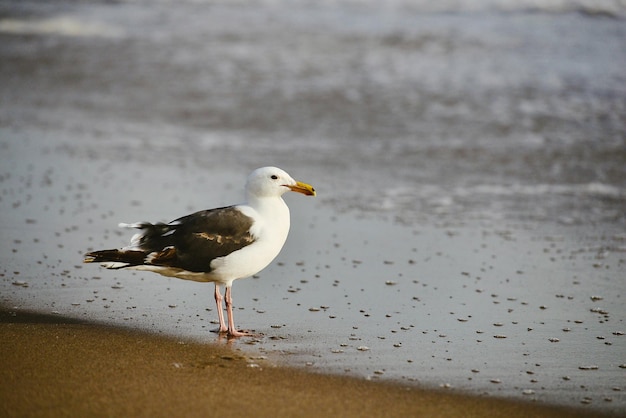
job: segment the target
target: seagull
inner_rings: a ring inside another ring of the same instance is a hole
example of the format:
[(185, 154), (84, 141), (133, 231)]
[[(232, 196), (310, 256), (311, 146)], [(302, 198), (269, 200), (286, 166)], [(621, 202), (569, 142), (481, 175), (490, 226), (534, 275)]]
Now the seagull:
[[(152, 271), (165, 276), (200, 282), (213, 282), (215, 286), (214, 294), (219, 321), (219, 332), (233, 337), (250, 336), (254, 334), (236, 329), (233, 316), (232, 301), (232, 285), (235, 280), (252, 276), (268, 266), (280, 252), (287, 238), (290, 226), (290, 212), (281, 195), (289, 191), (297, 192), (309, 196), (316, 196), (316, 191), (311, 185), (294, 180), (289, 174), (277, 167), (262, 167), (254, 171), (248, 176), (245, 188), (246, 203), (196, 212), (167, 223), (136, 222), (131, 224), (119, 223), (120, 227), (133, 228), (141, 230), (132, 237), (129, 245), (123, 248), (88, 252), (84, 256), (84, 263), (99, 263), (108, 269), (130, 269)], [(224, 300), (226, 308), (228, 324), (224, 319), (222, 304)], [(224, 296), (219, 292), (222, 285), (226, 288)]]

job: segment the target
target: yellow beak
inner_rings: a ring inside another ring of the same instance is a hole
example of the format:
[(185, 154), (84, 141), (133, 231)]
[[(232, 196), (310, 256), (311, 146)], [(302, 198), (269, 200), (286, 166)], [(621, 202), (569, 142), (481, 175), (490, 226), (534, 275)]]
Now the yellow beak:
[(295, 185), (288, 185), (286, 186), (290, 188), (290, 190), (296, 192), (301, 193), (308, 196), (316, 196), (316, 192), (315, 190), (311, 185), (297, 181)]

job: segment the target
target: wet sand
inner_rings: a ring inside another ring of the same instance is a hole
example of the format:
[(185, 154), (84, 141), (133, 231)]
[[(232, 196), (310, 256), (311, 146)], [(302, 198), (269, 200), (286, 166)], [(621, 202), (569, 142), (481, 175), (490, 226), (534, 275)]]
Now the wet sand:
[(250, 358), (225, 344), (199, 344), (54, 316), (24, 313), (11, 314), (4, 309), (0, 313), (0, 353), (3, 363), (0, 373), (0, 412), (3, 417), (47, 416), (328, 416), (358, 417), (369, 416), (486, 417), (590, 417), (589, 411), (576, 410), (456, 394), (352, 378), (321, 375), (284, 367), (273, 367), (267, 360)]

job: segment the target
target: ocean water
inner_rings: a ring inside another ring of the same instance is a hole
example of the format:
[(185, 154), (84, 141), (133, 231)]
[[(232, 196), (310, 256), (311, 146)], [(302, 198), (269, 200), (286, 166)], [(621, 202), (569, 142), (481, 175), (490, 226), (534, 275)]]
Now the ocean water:
[(33, 310), (145, 329), (189, 339), (216, 342), (211, 286), (182, 282), (143, 273), (111, 272), (80, 264), (86, 249), (123, 246), (130, 237), (115, 227), (120, 222), (167, 221), (196, 210), (238, 202), (246, 173), (261, 165), (277, 165), (317, 188), (318, 198), (287, 197), (293, 215), (292, 234), (279, 260), (255, 278), (234, 285), (238, 324), (264, 334), (258, 340), (230, 342), (237, 348), (311, 370), (433, 386), (611, 411), (624, 409), (626, 231), (626, 3), (618, 1), (389, 1), (259, 1), (145, 1), (105, 2), (0, 1), (0, 302), (14, 311)]
[[(328, 188), (324, 196), (342, 209), (382, 211), (411, 222), (434, 217), (556, 220), (565, 223), (624, 222), (626, 148), (624, 138), (626, 49), (623, 1), (582, 1), (436, 2), (405, 1), (385, 2), (260, 2), (252, 4), (232, 2), (152, 2), (80, 3), (2, 2), (3, 72), (3, 124), (55, 123), (98, 132), (108, 141), (121, 140), (135, 150), (145, 143), (182, 153), (193, 146), (201, 152), (208, 147), (218, 154), (200, 153), (185, 157), (202, 166), (224, 161), (247, 168), (268, 162), (312, 165), (322, 170), (321, 184), (353, 181), (348, 174), (355, 170), (370, 192), (364, 194), (354, 183)], [(154, 129), (141, 138), (134, 130)]]

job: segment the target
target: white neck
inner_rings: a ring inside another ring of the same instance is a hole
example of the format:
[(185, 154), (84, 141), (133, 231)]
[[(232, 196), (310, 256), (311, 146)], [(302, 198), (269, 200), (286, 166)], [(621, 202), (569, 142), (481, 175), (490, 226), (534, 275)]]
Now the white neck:
[(261, 197), (249, 195), (247, 204), (257, 211), (258, 214), (262, 216), (268, 229), (268, 230), (275, 231), (275, 238), (283, 242), (286, 240), (290, 226), (290, 212), (288, 207), (281, 196), (267, 197)]
[(252, 195), (248, 195), (247, 204), (252, 207), (265, 217), (273, 218), (290, 214), (289, 213), (289, 209), (281, 196), (265, 197), (260, 197)]

